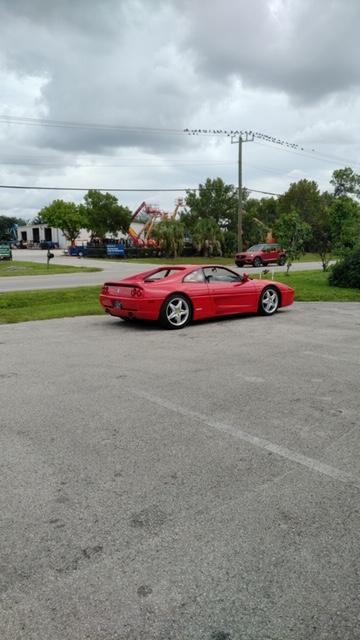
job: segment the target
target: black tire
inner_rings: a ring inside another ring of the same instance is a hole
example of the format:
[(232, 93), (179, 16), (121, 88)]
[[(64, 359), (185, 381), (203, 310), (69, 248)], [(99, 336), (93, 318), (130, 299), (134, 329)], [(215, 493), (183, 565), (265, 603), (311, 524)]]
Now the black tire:
[(259, 267), (263, 266), (263, 262), (260, 257), (255, 257), (253, 261), (253, 266), (255, 267)]
[(286, 257), (284, 256), (280, 256), (279, 261), (278, 259), (278, 264), (281, 266), (285, 265), (286, 259)]
[(278, 310), (280, 302), (280, 295), (278, 290), (276, 287), (268, 286), (261, 293), (259, 304), (259, 313), (266, 316), (272, 315)]
[(243, 262), (235, 262), (236, 266), (241, 268), (243, 267), (245, 263)]
[(190, 323), (192, 316), (192, 306), (190, 301), (186, 296), (179, 294), (173, 294), (166, 299), (162, 307), (160, 314), (160, 323), (165, 328), (175, 330), (184, 328)]

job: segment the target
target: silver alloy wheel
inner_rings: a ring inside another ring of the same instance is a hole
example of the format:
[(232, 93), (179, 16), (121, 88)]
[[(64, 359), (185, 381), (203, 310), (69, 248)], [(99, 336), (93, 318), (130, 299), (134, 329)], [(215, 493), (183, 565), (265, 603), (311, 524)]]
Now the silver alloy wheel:
[(165, 309), (165, 317), (167, 325), (173, 328), (180, 328), (188, 323), (190, 316), (191, 310), (188, 301), (184, 297), (180, 296), (173, 296), (167, 301)]
[(168, 301), (166, 308), (166, 315), (168, 322), (172, 325), (177, 327), (181, 326), (186, 323), (189, 317), (190, 313), (189, 305), (185, 299), (181, 297), (175, 297)]
[(267, 287), (262, 293), (261, 298), (261, 312), (266, 315), (271, 315), (277, 311), (279, 304), (279, 295), (277, 290), (271, 287)]

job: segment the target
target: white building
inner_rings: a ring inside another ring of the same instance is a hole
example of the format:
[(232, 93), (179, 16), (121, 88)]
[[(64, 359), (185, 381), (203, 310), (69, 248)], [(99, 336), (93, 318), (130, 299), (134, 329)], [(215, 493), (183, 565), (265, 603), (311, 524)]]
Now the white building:
[[(57, 243), (60, 249), (64, 249), (69, 246), (70, 242), (65, 237), (62, 231), (59, 229), (51, 227), (45, 224), (27, 224), (29, 225), (19, 226), (17, 229), (18, 240), (25, 246), (29, 248), (40, 248), (41, 243), (50, 242)], [(81, 245), (87, 243), (90, 239), (90, 234), (86, 229), (82, 229), (75, 243)]]

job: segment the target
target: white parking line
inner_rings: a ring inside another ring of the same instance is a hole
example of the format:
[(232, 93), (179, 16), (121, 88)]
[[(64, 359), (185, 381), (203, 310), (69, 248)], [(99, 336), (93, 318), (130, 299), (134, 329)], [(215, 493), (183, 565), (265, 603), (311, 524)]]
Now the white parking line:
[(273, 443), (260, 437), (252, 435), (238, 428), (228, 424), (214, 420), (205, 415), (176, 405), (169, 401), (146, 392), (132, 390), (136, 395), (154, 404), (189, 418), (193, 418), (214, 429), (229, 434), (238, 439), (249, 443), (256, 447), (273, 453), (279, 456), (308, 468), (314, 471), (345, 483), (350, 484), (360, 489), (360, 480), (350, 474), (335, 467), (328, 465), (317, 460), (303, 455), (287, 448)]

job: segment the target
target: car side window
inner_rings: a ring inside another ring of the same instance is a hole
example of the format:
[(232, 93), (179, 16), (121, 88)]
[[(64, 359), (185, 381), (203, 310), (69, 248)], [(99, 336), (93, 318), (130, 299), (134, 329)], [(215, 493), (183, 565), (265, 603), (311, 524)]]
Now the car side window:
[(241, 276), (233, 272), (228, 269), (220, 267), (205, 267), (204, 270), (206, 280), (210, 283), (225, 283), (223, 284), (235, 283), (241, 281)]
[(146, 282), (152, 282), (158, 280), (163, 279), (174, 273), (178, 272), (177, 271), (176, 269), (167, 268), (165, 269), (160, 269), (147, 276), (144, 280)]
[(203, 269), (198, 269), (186, 275), (183, 280), (185, 282), (195, 282), (200, 283), (205, 281), (205, 277), (204, 274)]

